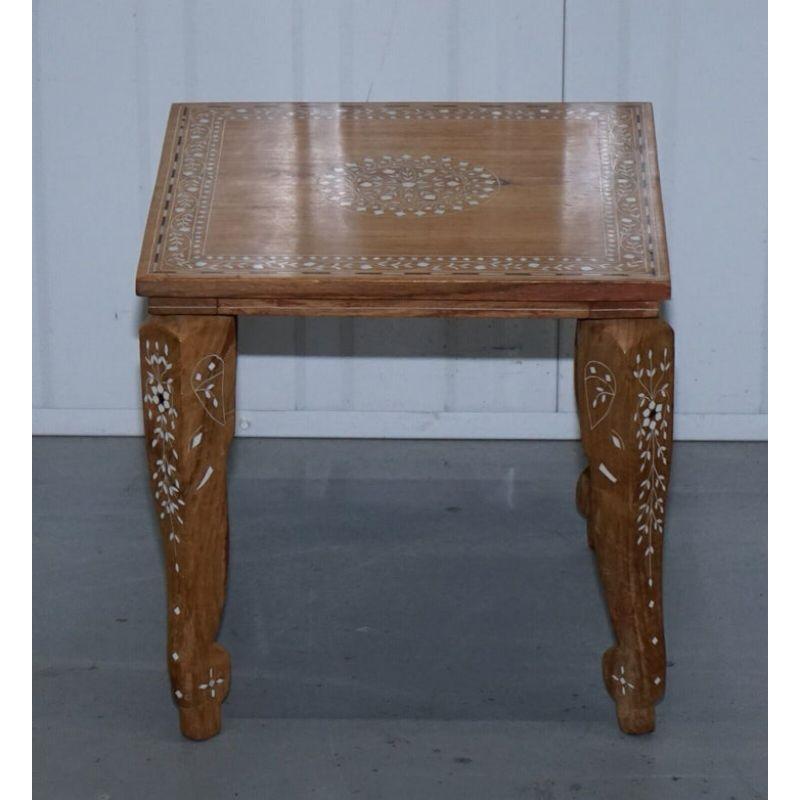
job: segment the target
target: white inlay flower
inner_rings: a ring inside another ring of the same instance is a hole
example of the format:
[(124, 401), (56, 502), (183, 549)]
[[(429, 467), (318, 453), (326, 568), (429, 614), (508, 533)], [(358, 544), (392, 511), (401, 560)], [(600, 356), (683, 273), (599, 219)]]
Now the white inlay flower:
[(656, 403), (656, 401), (651, 399), (641, 411), (642, 427), (646, 434), (654, 432), (661, 421), (663, 417), (663, 403)]
[(211, 698), (215, 698), (216, 696), (217, 687), (224, 682), (224, 677), (214, 677), (213, 668), (209, 668), (209, 677), (207, 682), (200, 684), (198, 688), (203, 691), (209, 692)]
[(618, 674), (612, 674), (612, 679), (619, 685), (622, 696), (626, 695), (626, 691), (635, 689), (635, 686), (628, 681), (625, 677), (625, 670), (623, 665), (618, 668)]
[(162, 414), (170, 409), (170, 400), (171, 394), (168, 388), (163, 384), (159, 382), (150, 385), (149, 390), (150, 395), (149, 402), (156, 407), (157, 411)]

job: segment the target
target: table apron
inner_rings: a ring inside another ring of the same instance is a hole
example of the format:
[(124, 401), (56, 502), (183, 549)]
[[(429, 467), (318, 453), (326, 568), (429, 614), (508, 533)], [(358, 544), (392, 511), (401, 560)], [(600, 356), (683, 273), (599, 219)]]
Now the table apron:
[(324, 317), (475, 317), (498, 318), (566, 318), (578, 319), (601, 318), (641, 318), (659, 316), (659, 301), (593, 302), (586, 301), (516, 302), (437, 300), (382, 300), (367, 298), (340, 299), (332, 298), (292, 300), (283, 299), (231, 298), (167, 298), (151, 297), (149, 301), (149, 313), (157, 315), (242, 315)]

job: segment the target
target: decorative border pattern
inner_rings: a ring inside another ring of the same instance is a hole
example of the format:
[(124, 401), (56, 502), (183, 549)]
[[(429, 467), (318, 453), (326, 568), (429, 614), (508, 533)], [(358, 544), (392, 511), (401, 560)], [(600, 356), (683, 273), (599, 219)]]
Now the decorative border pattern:
[[(640, 109), (636, 106), (568, 105), (477, 105), (473, 106), (411, 105), (258, 104), (237, 106), (223, 105), (184, 106), (178, 122), (172, 168), (162, 201), (162, 210), (154, 252), (147, 270), (152, 273), (297, 273), (350, 275), (381, 274), (542, 275), (578, 276), (596, 274), (625, 276), (654, 275), (654, 245), (648, 183), (648, 162)], [(364, 120), (453, 119), (516, 120), (571, 119), (595, 121), (598, 125), (605, 229), (605, 257), (533, 254), (529, 256), (395, 255), (368, 256), (313, 254), (247, 254), (212, 256), (204, 252), (214, 187), (226, 121), (251, 119)]]

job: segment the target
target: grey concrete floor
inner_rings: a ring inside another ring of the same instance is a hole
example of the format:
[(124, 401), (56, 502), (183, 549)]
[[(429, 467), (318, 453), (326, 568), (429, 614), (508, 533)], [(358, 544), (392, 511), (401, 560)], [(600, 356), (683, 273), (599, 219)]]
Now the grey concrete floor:
[(166, 677), (163, 570), (141, 441), (133, 439), (34, 439), (34, 798), (120, 800), (147, 798), (399, 798), (505, 799), (766, 798), (766, 445), (689, 443), (676, 445), (665, 548), (666, 635), (670, 665), (667, 696), (657, 709), (657, 732), (647, 737), (620, 734), (600, 674), (600, 656), (612, 640), (592, 560), (572, 496), (582, 459), (578, 443), (238, 440), (233, 445), (230, 481), (232, 541), (228, 600), (220, 640), (231, 652), (234, 670), (221, 736), (200, 744), (181, 739)]

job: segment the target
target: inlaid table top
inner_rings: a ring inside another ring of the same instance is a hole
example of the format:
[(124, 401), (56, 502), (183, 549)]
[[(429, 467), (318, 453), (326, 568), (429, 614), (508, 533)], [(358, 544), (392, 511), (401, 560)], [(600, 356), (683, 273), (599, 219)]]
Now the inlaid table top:
[(669, 297), (670, 285), (652, 112), (647, 103), (477, 104), (202, 103), (172, 106), (137, 274), (137, 292), (150, 298), (151, 310), (162, 313), (241, 313), (421, 315), (646, 316), (657, 314), (658, 301)]

